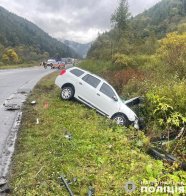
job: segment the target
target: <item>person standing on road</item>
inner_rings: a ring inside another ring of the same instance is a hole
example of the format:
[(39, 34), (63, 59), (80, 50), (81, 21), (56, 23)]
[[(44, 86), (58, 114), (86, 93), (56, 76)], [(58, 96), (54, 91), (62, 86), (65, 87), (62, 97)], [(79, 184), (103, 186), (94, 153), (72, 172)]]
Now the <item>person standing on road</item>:
[(46, 62), (42, 62), (45, 69), (47, 68), (47, 63)]

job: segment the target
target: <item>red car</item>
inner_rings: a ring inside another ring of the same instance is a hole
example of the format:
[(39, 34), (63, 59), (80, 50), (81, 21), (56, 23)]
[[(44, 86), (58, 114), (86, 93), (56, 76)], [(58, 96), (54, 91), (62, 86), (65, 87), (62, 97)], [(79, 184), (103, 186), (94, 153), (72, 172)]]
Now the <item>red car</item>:
[(65, 64), (62, 62), (58, 62), (54, 63), (51, 63), (51, 69), (56, 69), (54, 68), (60, 69), (64, 69), (65, 68)]

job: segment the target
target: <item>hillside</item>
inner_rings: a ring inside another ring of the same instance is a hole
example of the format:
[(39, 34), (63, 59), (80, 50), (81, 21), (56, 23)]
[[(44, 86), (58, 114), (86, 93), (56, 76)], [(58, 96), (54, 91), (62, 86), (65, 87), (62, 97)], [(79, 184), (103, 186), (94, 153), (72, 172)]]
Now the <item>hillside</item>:
[(83, 44), (72, 41), (66, 40), (64, 41), (65, 45), (66, 45), (73, 49), (75, 52), (84, 58), (86, 58), (88, 50), (90, 49), (91, 45), (91, 43), (89, 43)]
[[(163, 0), (145, 12), (133, 18), (127, 18), (128, 12), (126, 12), (128, 6), (123, 6), (122, 2), (127, 2), (124, 0), (120, 0), (120, 3), (114, 15), (115, 28), (99, 36), (92, 46), (88, 53), (89, 60), (82, 62), (82, 67), (95, 73), (103, 77), (113, 85), (121, 97), (126, 97), (130, 98), (140, 96), (144, 97), (144, 105), (139, 110), (139, 116), (145, 120), (145, 126), (144, 131), (156, 147), (164, 150), (172, 154), (179, 159), (186, 161), (186, 134), (185, 130), (186, 116), (186, 111), (185, 107), (186, 103), (186, 15), (185, 9), (186, 1), (176, 0)], [(162, 138), (166, 138), (163, 142)], [(178, 134), (182, 136), (179, 138)]]
[(143, 34), (140, 34), (144, 36), (149, 35), (149, 33), (153, 31), (158, 38), (164, 37), (166, 33), (178, 30), (178, 28), (181, 28), (181, 24), (182, 25), (186, 23), (186, 1), (184, 0), (162, 0), (154, 6), (148, 10), (147, 10), (141, 14), (140, 14), (132, 19), (131, 23), (132, 23), (134, 29), (139, 30)]
[(186, 0), (162, 0), (151, 8), (138, 15), (134, 17), (129, 18), (127, 22), (128, 24), (124, 32), (120, 32), (117, 28), (114, 28), (110, 31), (105, 33), (98, 37), (96, 41), (92, 45), (88, 53), (88, 58), (96, 58), (109, 60), (113, 54), (118, 53), (123, 53), (128, 55), (133, 54), (153, 54), (157, 48), (158, 40), (164, 37), (167, 33), (175, 31), (182, 32), (186, 32)]
[[(11, 13), (2, 7), (0, 7), (0, 56), (2, 52), (2, 51), (6, 49), (8, 47), (15, 48), (17, 51), (22, 54), (23, 58), (25, 58), (34, 52), (35, 56), (39, 54), (42, 54), (46, 52), (48, 53), (50, 57), (60, 56), (65, 57), (77, 57), (78, 55), (70, 48), (64, 44), (53, 38), (46, 33), (34, 24), (23, 18)], [(28, 53), (24, 55), (23, 53)], [(22, 51), (20, 52), (20, 50), (24, 50)]]

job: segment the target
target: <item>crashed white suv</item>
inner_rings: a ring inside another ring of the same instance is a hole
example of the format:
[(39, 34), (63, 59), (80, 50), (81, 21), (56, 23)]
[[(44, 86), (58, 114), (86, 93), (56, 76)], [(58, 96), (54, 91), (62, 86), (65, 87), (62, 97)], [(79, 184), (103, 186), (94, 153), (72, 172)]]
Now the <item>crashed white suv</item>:
[(129, 108), (126, 104), (130, 102), (130, 100), (125, 102), (121, 100), (116, 92), (110, 84), (103, 79), (89, 72), (82, 69), (75, 67), (73, 67), (66, 70), (62, 70), (55, 80), (55, 84), (62, 89), (61, 92), (61, 98), (65, 100), (69, 100), (73, 98), (73, 97), (77, 99), (92, 108), (96, 109), (100, 113), (116, 121), (117, 124), (127, 126), (132, 125), (136, 128), (139, 128), (137, 115)]

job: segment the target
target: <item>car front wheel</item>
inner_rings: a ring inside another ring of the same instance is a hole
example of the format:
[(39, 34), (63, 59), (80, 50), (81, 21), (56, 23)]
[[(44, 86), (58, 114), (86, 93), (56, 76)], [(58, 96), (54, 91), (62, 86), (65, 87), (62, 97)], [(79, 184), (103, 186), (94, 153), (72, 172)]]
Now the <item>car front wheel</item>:
[(70, 86), (66, 86), (68, 87), (63, 87), (61, 93), (61, 98), (65, 100), (69, 100), (73, 98), (74, 94), (74, 89)]
[(128, 120), (126, 116), (125, 118), (125, 116), (121, 114), (118, 114), (116, 115), (112, 118), (116, 123), (117, 124), (119, 125), (128, 127), (130, 124), (129, 120)]

